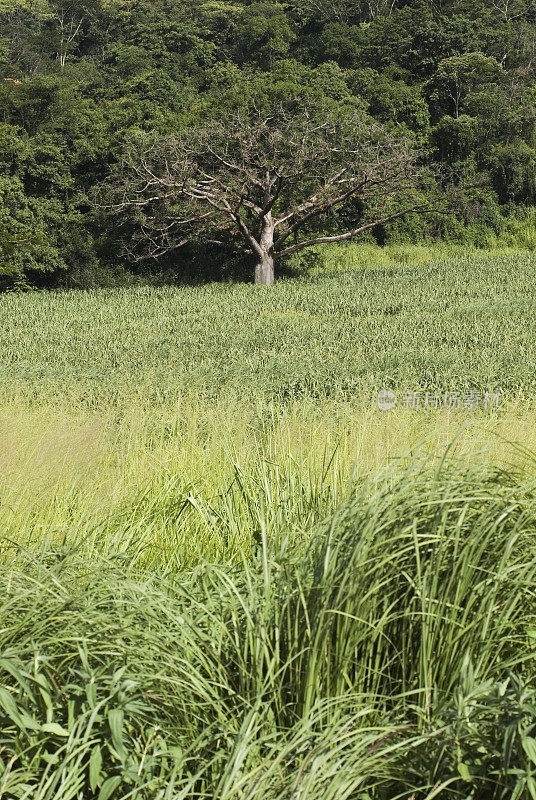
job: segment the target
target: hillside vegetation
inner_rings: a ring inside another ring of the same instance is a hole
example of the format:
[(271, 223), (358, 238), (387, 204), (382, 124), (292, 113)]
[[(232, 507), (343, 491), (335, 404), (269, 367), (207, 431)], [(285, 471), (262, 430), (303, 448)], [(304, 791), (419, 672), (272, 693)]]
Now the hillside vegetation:
[[(147, 218), (112, 214), (117, 198), (102, 189), (116, 183), (123, 163), (132, 155), (133, 142), (158, 143), (177, 136), (193, 142), (203, 126), (250, 107), (273, 109), (298, 97), (311, 109), (321, 108), (340, 118), (348, 113), (361, 115), (362, 125), (383, 140), (402, 142), (459, 189), (450, 214), (406, 217), (379, 227), (373, 234), (380, 243), (442, 238), (482, 246), (514, 229), (535, 201), (534, 47), (536, 39), (536, 12), (533, 0), (388, 0), (289, 0), (282, 2), (171, 0), (2, 0), (0, 7), (0, 288), (35, 286), (89, 287), (126, 281), (131, 274), (145, 276), (164, 269), (171, 279), (214, 280), (226, 275), (251, 277), (250, 257), (228, 255), (229, 237), (212, 246), (199, 236), (178, 251), (173, 247), (157, 262), (142, 250), (133, 263), (126, 254)], [(359, 202), (349, 209), (337, 211), (308, 232), (345, 229), (349, 220), (366, 218), (366, 208)], [(429, 186), (419, 188), (423, 203), (435, 197)]]

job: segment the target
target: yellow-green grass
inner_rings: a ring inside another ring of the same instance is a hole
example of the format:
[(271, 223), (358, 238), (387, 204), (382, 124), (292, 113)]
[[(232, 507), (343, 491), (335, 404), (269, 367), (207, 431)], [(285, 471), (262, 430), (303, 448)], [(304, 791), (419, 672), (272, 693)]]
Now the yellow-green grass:
[[(283, 283), (268, 292), (246, 285), (0, 297), (0, 520), (0, 800), (444, 800), (534, 797), (536, 694), (534, 672), (536, 616), (535, 345), (532, 257), (438, 259), (418, 264), (410, 259), (368, 264), (346, 273)], [(504, 390), (498, 409), (377, 409), (376, 391), (385, 385), (397, 390)]]
[[(536, 259), (529, 254), (491, 255), (398, 247), (382, 250), (365, 245), (330, 250), (332, 265), (347, 271), (279, 283), (269, 291), (244, 285), (30, 294), (0, 297), (0, 502), (6, 538), (15, 543), (64, 542), (137, 554), (135, 558), (184, 564), (201, 557), (234, 559), (264, 523), (272, 532), (291, 530), (298, 537), (339, 500), (351, 481), (386, 465), (414, 447), (438, 454), (459, 434), (458, 449), (487, 451), (482, 457), (498, 463), (511, 449), (500, 437), (531, 447), (536, 389), (536, 318), (532, 290)], [(503, 392), (505, 399), (497, 412), (399, 409), (382, 415), (374, 405), (379, 387), (392, 386), (400, 396), (406, 390)]]
[[(241, 564), (200, 562), (193, 568), (174, 570), (160, 559), (144, 570), (135, 552), (101, 552), (51, 545), (23, 552), (0, 567), (0, 792), (2, 800), (307, 800), (443, 800), (507, 798), (530, 800), (536, 757), (533, 734), (536, 723), (535, 651), (536, 607), (536, 488), (533, 474), (478, 465), (424, 464), (417, 456), (401, 474), (399, 464), (352, 492), (300, 547), (289, 535), (267, 536), (258, 486), (240, 515), (244, 526), (251, 511), (261, 524), (252, 549), (242, 552)], [(300, 486), (284, 481), (285, 490), (298, 494)]]
[(447, 449), (450, 461), (469, 455), (483, 463), (506, 466), (514, 463), (530, 471), (534, 467), (530, 451), (536, 452), (535, 414), (531, 406), (518, 401), (506, 402), (494, 412), (437, 409), (426, 411), (400, 408), (383, 413), (372, 400), (298, 400), (284, 406), (258, 398), (257, 403), (229, 394), (212, 402), (183, 397), (174, 407), (145, 408), (142, 404), (96, 410), (71, 408), (66, 404), (45, 404), (40, 407), (17, 402), (0, 406), (0, 514), (3, 524), (3, 548), (12, 558), (15, 547), (78, 545), (86, 552), (127, 552), (144, 563), (160, 560), (175, 567), (203, 559), (233, 562), (263, 526), (274, 537), (286, 533), (300, 539), (345, 496), (349, 485), (398, 462), (402, 470), (411, 454), (440, 459)]

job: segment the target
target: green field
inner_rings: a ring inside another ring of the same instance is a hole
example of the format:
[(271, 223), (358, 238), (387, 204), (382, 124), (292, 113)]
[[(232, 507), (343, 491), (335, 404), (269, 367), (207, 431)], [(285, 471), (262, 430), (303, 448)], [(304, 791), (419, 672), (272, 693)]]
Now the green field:
[[(4, 294), (0, 303), (0, 798), (34, 800), (426, 800), (528, 800), (536, 797), (536, 435), (534, 421), (536, 386), (536, 257), (526, 254), (435, 256), (354, 248), (336, 250), (350, 268), (280, 282), (270, 291), (255, 286), (143, 287), (85, 292)], [(376, 406), (377, 391), (387, 386), (397, 392), (502, 392), (499, 408), (403, 408), (383, 413)]]
[(214, 284), (193, 288), (146, 288), (2, 296), (0, 303), (1, 392), (8, 397), (15, 394), (42, 402), (56, 397), (88, 404), (129, 400), (172, 403), (186, 392), (215, 398), (228, 389), (243, 395), (281, 400), (303, 397), (353, 397), (388, 385), (401, 389), (499, 389), (526, 397), (536, 389), (536, 331), (535, 298), (531, 291), (536, 271), (536, 256), (494, 256), (474, 255), (412, 264), (389, 260), (344, 272), (322, 274), (306, 279), (283, 281), (264, 295), (255, 286)]

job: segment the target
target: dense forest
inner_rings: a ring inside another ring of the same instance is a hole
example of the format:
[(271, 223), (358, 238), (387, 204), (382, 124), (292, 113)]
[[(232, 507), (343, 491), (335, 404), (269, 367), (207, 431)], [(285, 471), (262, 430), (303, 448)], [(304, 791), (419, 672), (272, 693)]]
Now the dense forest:
[(307, 100), (308, 108), (350, 108), (381, 128), (385, 135), (402, 136), (432, 164), (445, 165), (458, 189), (453, 214), (406, 216), (376, 227), (371, 234), (380, 242), (434, 238), (477, 242), (487, 229), (499, 230), (505, 219), (534, 204), (536, 189), (536, 4), (528, 0), (294, 0), (285, 3), (225, 0), (0, 0), (0, 284), (1, 288), (111, 285), (129, 276), (158, 272), (215, 279), (241, 267), (244, 256), (229, 256), (222, 248), (195, 236), (178, 250), (128, 252), (141, 224), (135, 213), (117, 214), (117, 183), (133, 141), (157, 142), (167, 136), (189, 134), (246, 104), (266, 107), (298, 96)]

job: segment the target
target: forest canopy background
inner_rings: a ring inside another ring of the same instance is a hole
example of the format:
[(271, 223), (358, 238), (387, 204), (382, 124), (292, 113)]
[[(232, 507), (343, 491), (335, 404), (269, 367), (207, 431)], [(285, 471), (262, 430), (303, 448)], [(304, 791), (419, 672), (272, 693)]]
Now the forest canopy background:
[[(534, 204), (536, 167), (535, 108), (536, 7), (530, 0), (415, 2), (400, 0), (295, 0), (285, 3), (211, 0), (0, 0), (0, 288), (34, 285), (83, 287), (120, 282), (130, 275), (162, 271), (187, 279), (217, 279), (229, 274), (248, 275), (250, 262), (200, 238), (159, 258), (129, 259), (123, 243), (135, 240), (136, 220), (95, 210), (94, 194), (125, 159), (131, 140), (145, 134), (156, 140), (181, 135), (251, 103), (282, 103), (296, 95), (335, 109), (349, 106), (408, 142), (438, 165), (446, 165), (466, 189), (458, 196), (458, 214), (438, 217), (411, 215), (377, 228), (373, 234), (379, 243), (434, 238), (482, 244), (490, 231), (500, 232), (505, 219)], [(344, 210), (334, 210), (329, 229), (348, 226)]]

